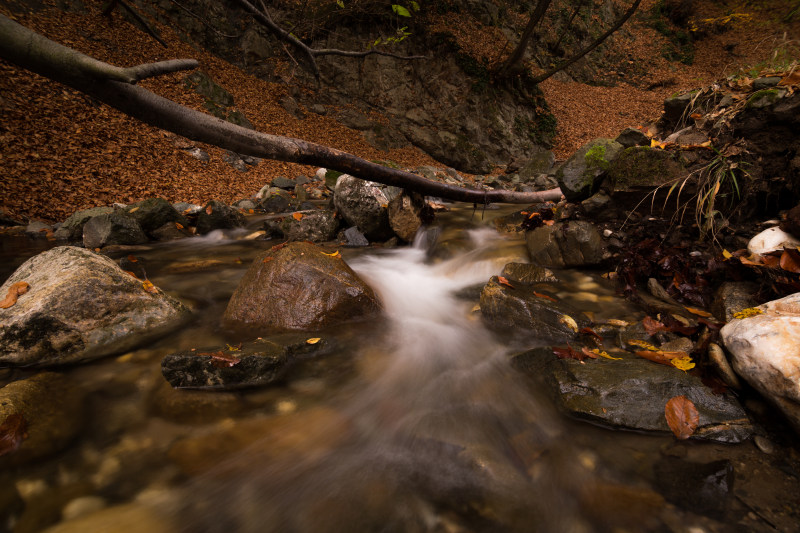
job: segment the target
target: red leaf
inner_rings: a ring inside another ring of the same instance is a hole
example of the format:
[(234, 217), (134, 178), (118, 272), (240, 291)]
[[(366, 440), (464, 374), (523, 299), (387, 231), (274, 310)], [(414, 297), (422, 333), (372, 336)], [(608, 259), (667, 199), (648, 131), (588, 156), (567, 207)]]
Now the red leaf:
[(508, 279), (502, 276), (498, 276), (498, 282), (503, 285), (507, 286), (510, 288), (514, 288), (514, 287), (508, 280)]
[(6, 418), (0, 426), (0, 456), (8, 454), (17, 450), (24, 439), (28, 438), (27, 429), (27, 425), (24, 418), (21, 414), (15, 413), (6, 417)]
[(212, 365), (217, 368), (221, 368), (232, 367), (241, 362), (241, 359), (229, 354), (225, 354), (222, 350), (215, 352), (206, 352), (196, 353), (200, 356), (209, 356)]
[(581, 329), (580, 329), (579, 333), (582, 334), (591, 336), (595, 338), (602, 343), (602, 337), (589, 327), (585, 327)]
[(699, 422), (699, 414), (694, 404), (685, 396), (682, 395), (671, 398), (667, 403), (665, 407), (665, 416), (668, 424), (674, 435), (679, 439), (684, 440), (689, 438), (694, 432), (698, 426)]
[(556, 299), (548, 295), (534, 291), (533, 293), (535, 297), (543, 298), (554, 302), (558, 301)]
[(668, 331), (668, 328), (661, 322), (654, 319), (649, 316), (647, 316), (641, 321), (648, 335), (652, 336), (656, 333), (662, 331)]
[(794, 273), (800, 273), (800, 253), (796, 250), (789, 249), (785, 249), (783, 253), (780, 258), (780, 267), (784, 270)]
[[(583, 352), (579, 352), (574, 349), (570, 346), (566, 347), (568, 348), (554, 347), (552, 348), (555, 355), (560, 359), (574, 359), (580, 361), (586, 360), (587, 356)], [(596, 354), (592, 354), (593, 358), (596, 358)]]

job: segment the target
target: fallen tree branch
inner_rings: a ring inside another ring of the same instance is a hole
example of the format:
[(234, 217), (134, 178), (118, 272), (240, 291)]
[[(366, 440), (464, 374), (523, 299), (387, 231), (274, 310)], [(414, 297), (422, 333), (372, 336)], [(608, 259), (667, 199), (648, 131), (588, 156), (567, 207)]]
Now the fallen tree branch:
[[(458, 201), (485, 203), (501, 202), (526, 204), (540, 201), (560, 199), (561, 193), (559, 189), (535, 192), (517, 192), (501, 190), (474, 190), (433, 181), (412, 173), (378, 165), (339, 150), (297, 139), (266, 134), (245, 128), (180, 105), (120, 78), (117, 71), (122, 69), (107, 64), (56, 43), (0, 15), (0, 56), (22, 67), (81, 91), (143, 122), (194, 140), (210, 144), (243, 154), (270, 159), (329, 168), (363, 179), (400, 187), (423, 194)], [(151, 65), (136, 67), (144, 71), (163, 72), (163, 67), (156, 68)], [(191, 60), (176, 60), (188, 65)]]

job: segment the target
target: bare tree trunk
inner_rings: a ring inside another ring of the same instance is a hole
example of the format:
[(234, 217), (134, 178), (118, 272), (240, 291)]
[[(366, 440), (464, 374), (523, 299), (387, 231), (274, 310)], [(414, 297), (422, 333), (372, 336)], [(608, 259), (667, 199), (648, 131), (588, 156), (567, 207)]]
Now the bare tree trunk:
[(196, 67), (198, 62), (191, 60), (176, 60), (127, 68), (115, 67), (58, 44), (0, 15), (0, 56), (25, 68), (81, 91), (143, 122), (194, 140), (211, 144), (239, 153), (264, 158), (330, 168), (363, 179), (400, 187), (423, 194), (459, 201), (486, 203), (498, 202), (525, 203), (560, 199), (560, 189), (528, 193), (499, 190), (473, 190), (432, 181), (412, 173), (385, 167), (329, 147), (296, 139), (266, 134), (241, 127), (217, 118), (180, 105), (135, 85), (136, 81), (144, 77)]
[(499, 77), (506, 77), (511, 73), (514, 67), (522, 58), (528, 46), (535, 29), (544, 16), (552, 0), (539, 0), (524, 31), (517, 46), (512, 52), (509, 57), (499, 71)]
[(608, 37), (618, 30), (634, 13), (642, 0), (635, 0), (628, 10), (615, 23), (609, 30), (599, 37), (587, 47), (550, 70), (530, 80), (536, 84), (540, 83), (547, 79), (556, 73), (568, 67), (583, 57), (605, 41)]

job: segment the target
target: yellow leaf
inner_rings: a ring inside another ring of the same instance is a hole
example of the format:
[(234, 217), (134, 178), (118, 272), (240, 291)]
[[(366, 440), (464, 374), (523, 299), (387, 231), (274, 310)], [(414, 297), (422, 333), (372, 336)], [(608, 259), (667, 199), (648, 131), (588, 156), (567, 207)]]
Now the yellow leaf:
[(149, 293), (154, 294), (158, 292), (158, 290), (149, 280), (145, 280), (142, 284), (144, 290)]
[(733, 255), (728, 251), (724, 249), (723, 250), (722, 254), (725, 260), (727, 260), (733, 257)]
[(138, 210), (139, 208), (139, 206), (135, 207), (129, 210), (129, 213), (132, 213)]
[(629, 324), (629, 322), (623, 320), (615, 319), (610, 319), (606, 321), (608, 325), (614, 326), (617, 327), (627, 327)]
[(308, 344), (312, 344), (311, 345), (318, 343), (321, 339), (322, 338), (310, 338), (306, 340), (307, 345)]
[(733, 314), (733, 318), (740, 319), (744, 319), (763, 314), (763, 310), (756, 308), (747, 308)]
[(338, 250), (336, 252), (330, 253), (320, 252), (324, 255), (335, 258), (340, 258), (341, 256), (341, 255)]
[(661, 142), (654, 138), (652, 139), (651, 140), (651, 148), (658, 148), (663, 149), (665, 145)]
[(611, 356), (606, 352), (596, 348), (591, 350), (591, 352), (601, 357), (612, 360), (620, 360), (623, 358), (613, 357)]
[(577, 324), (575, 320), (571, 317), (567, 315), (562, 315), (559, 319), (560, 322), (564, 324), (575, 332), (577, 333), (579, 329)]
[(659, 349), (653, 345), (644, 341), (634, 339), (632, 340), (628, 340), (627, 343), (632, 345), (637, 346), (653, 351), (659, 351)]
[(690, 370), (696, 366), (689, 355), (688, 356), (676, 358), (671, 360), (672, 365), (681, 370), (686, 371)]
[(295, 220), (299, 220), (298, 221), (302, 219), (304, 215), (303, 214), (299, 212), (296, 212), (292, 214), (292, 216)]

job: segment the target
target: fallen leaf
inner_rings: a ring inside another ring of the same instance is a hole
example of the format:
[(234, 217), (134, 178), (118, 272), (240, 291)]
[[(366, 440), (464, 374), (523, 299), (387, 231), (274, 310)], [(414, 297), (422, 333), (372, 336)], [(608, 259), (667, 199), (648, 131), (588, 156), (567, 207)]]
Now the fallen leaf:
[(663, 323), (650, 317), (651, 316), (646, 316), (642, 321), (642, 325), (643, 325), (648, 335), (653, 336), (656, 332), (667, 331), (668, 329)]
[(181, 223), (175, 222), (175, 227), (180, 230), (185, 228), (184, 227)]
[(693, 402), (685, 396), (682, 395), (671, 398), (667, 403), (665, 407), (665, 416), (668, 424), (673, 433), (678, 439), (683, 440), (688, 439), (694, 432), (698, 426), (699, 422), (699, 414)]
[(558, 321), (564, 324), (571, 329), (576, 333), (580, 330), (575, 320), (571, 317), (567, 315), (561, 315)]
[(763, 314), (763, 310), (756, 308), (752, 307), (750, 308), (746, 308), (733, 314), (733, 318), (740, 319), (744, 319)]
[(139, 208), (139, 206), (133, 208), (128, 211), (130, 213), (132, 213), (138, 210)]
[(618, 357), (614, 357), (608, 354), (606, 351), (600, 350), (596, 348), (596, 349), (591, 350), (592, 352), (593, 353), (601, 357), (611, 360), (622, 360), (623, 358)]
[[(585, 360), (588, 356), (582, 351), (578, 351), (569, 346), (567, 348), (557, 347), (552, 348), (554, 354), (560, 359), (574, 359), (580, 361)], [(591, 357), (596, 359), (596, 356)]]
[(587, 347), (583, 347), (581, 351), (581, 352), (589, 358), (593, 359), (597, 359), (599, 354), (597, 354), (595, 350), (592, 350)]
[(30, 286), (27, 282), (21, 281), (13, 284), (9, 287), (7, 294), (4, 299), (0, 303), (0, 308), (5, 309), (12, 307), (18, 301), (18, 297), (28, 292)]
[(158, 289), (148, 280), (145, 280), (142, 284), (143, 289), (147, 292), (149, 293), (154, 294), (158, 293)]
[(129, 271), (123, 271), (126, 273), (137, 279), (139, 279), (135, 272)]
[(554, 302), (558, 301), (555, 298), (546, 294), (541, 293), (534, 291), (533, 292), (534, 296), (541, 298), (543, 298)]
[(627, 344), (640, 347), (652, 351), (658, 351), (658, 348), (651, 344), (644, 341), (635, 339), (627, 340)]
[(207, 215), (211, 215), (213, 213), (213, 209), (211, 205), (210, 205), (206, 207), (205, 211)]
[(503, 285), (508, 286), (508, 287), (513, 289), (514, 287), (508, 280), (508, 279), (502, 276), (498, 276), (498, 282)]
[(310, 338), (306, 340), (307, 345), (308, 344), (312, 344), (312, 345), (317, 343), (322, 339), (320, 338)]
[(645, 359), (649, 360), (653, 362), (667, 366), (673, 366), (671, 360), (663, 355), (663, 352), (647, 350), (641, 350), (635, 352), (636, 355)]
[(133, 263), (139, 262), (138, 261), (138, 259), (133, 255), (128, 255), (127, 258), (127, 260)]
[(273, 260), (273, 257), (271, 256), (266, 256), (262, 261), (262, 263), (267, 263)]
[(672, 365), (677, 368), (684, 371), (688, 371), (696, 366), (690, 356), (686, 355), (685, 357), (681, 357), (675, 358), (671, 360)]
[(723, 248), (722, 254), (725, 260), (731, 259), (734, 256), (730, 252), (724, 249)]
[(800, 254), (797, 250), (789, 249), (785, 249), (780, 258), (780, 267), (784, 270), (794, 273), (800, 273)]
[(609, 325), (617, 327), (627, 327), (629, 324), (629, 322), (623, 320), (617, 319), (610, 319), (605, 322)]
[(340, 258), (341, 256), (341, 255), (338, 250), (337, 251), (330, 253), (320, 252), (324, 255), (335, 258)]
[(23, 416), (17, 412), (7, 416), (0, 426), (0, 456), (8, 454), (17, 450), (23, 441), (28, 437), (27, 430), (27, 424)]
[(295, 220), (300, 221), (303, 217), (304, 216), (303, 213), (298, 212), (294, 212), (292, 215), (292, 216)]
[(230, 346), (232, 345), (226, 343), (226, 349), (229, 351), (240, 351), (242, 346), (242, 343), (240, 343), (234, 346)]
[(195, 354), (199, 356), (209, 356), (212, 366), (219, 368), (224, 368), (233, 367), (242, 360), (232, 355), (226, 354), (221, 350), (216, 352), (202, 352)]
[(700, 316), (704, 318), (709, 318), (713, 317), (713, 314), (704, 310), (696, 308), (690, 307), (686, 307), (685, 305), (685, 309), (691, 313), (695, 315)]

